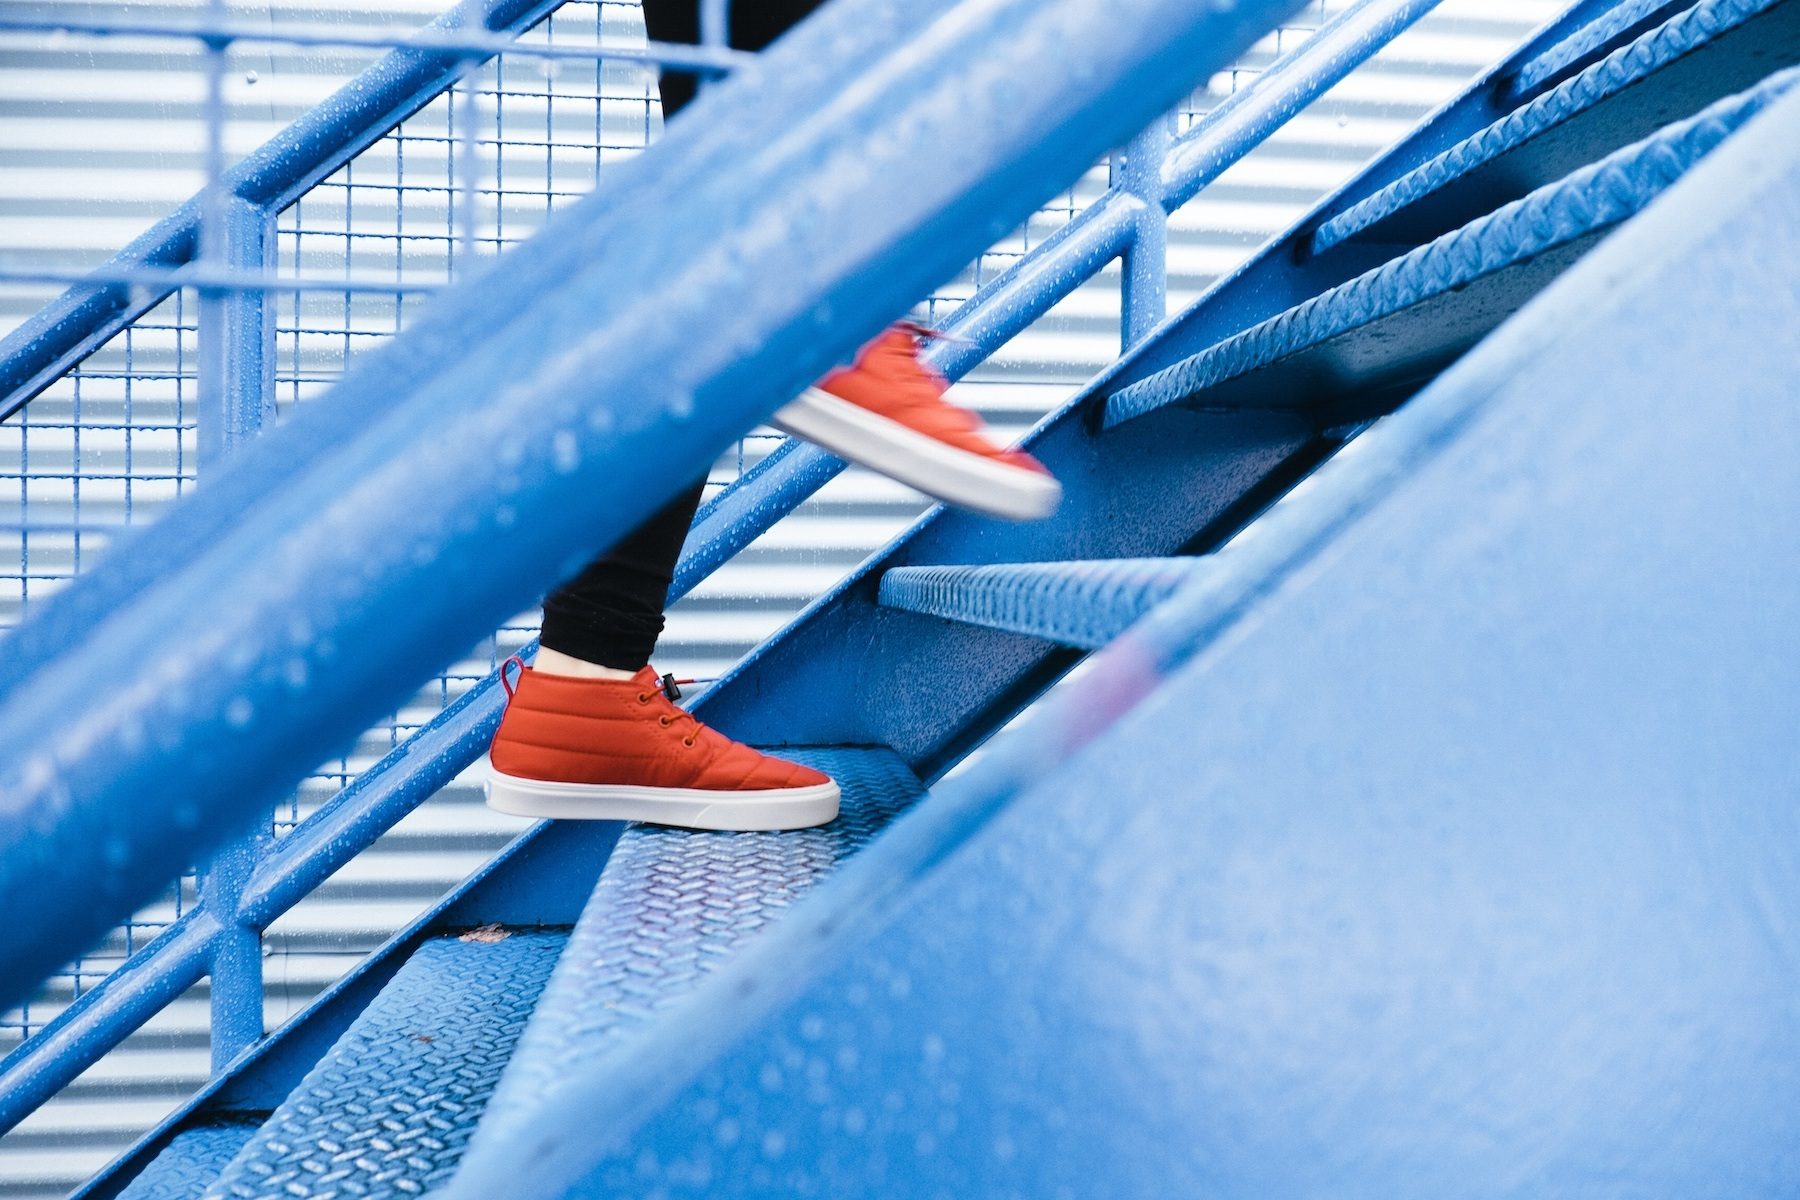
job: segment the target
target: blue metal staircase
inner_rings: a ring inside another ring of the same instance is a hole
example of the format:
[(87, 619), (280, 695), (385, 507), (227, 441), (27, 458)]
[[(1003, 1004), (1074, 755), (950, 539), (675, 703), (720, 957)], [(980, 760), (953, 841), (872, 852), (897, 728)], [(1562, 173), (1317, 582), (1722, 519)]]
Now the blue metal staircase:
[[(724, 731), (828, 769), (845, 785), (844, 818), (823, 830), (742, 836), (607, 826), (542, 825), (286, 1028), (258, 1045), (82, 1194), (97, 1197), (941, 1194), (1520, 1194), (1615, 1182), (1623, 1194), (1765, 1192), (1793, 1172), (1791, 951), (1782, 923), (1796, 892), (1771, 733), (1800, 697), (1791, 666), (1769, 668), (1752, 736), (1731, 734), (1731, 690), (1800, 608), (1790, 577), (1795, 339), (1793, 206), (1800, 200), (1800, 0), (1579, 3), (1239, 270), (1139, 341), (1028, 439), (1066, 486), (1063, 510), (1031, 527), (934, 510), (709, 690), (695, 708)], [(561, 481), (604, 445), (532, 386), (580, 387), (616, 443), (641, 453), (600, 500), (634, 514), (675, 464), (757, 418), (922, 276), (865, 293), (845, 280), (949, 237), (1051, 166), (988, 146), (939, 192), (876, 213), (883, 239), (814, 217), (861, 247), (796, 276), (802, 297), (722, 328), (743, 351), (654, 385), (654, 345), (588, 387), (591, 353), (491, 404), (456, 401), (432, 356), (494, 374), (499, 351), (454, 355), (459, 322), (498, 293), (535, 315), (491, 331), (496, 347), (558, 347), (573, 302), (644, 338), (592, 259), (732, 287), (732, 273), (636, 241), (692, 215), (580, 213), (448, 302), (440, 318), (348, 382), (337, 413), (254, 447), (189, 516), (17, 638), (18, 679), (62, 661), (59, 641), (156, 609), (133, 588), (192, 598), (224, 577), (207, 544), (272, 528), (234, 510), (267, 489), (293, 511), (322, 463), (374, 465), (437, 402), (450, 437), (500, 437), (501, 471), (468, 484), (479, 512), (515, 504), (549, 531), (502, 564), (527, 575), (567, 557), (555, 505), (605, 506)], [(648, 164), (624, 202), (681, 178), (751, 232), (812, 197), (806, 172), (842, 162), (841, 132), (806, 116), (808, 80), (748, 80), (752, 118), (673, 147), (666, 175)], [(1037, 280), (1126, 253), (1203, 170), (1148, 191), (1140, 171), (972, 304), (950, 329), (987, 334), (1043, 310)], [(1147, 0), (1097, 67), (1107, 104), (1040, 110), (1058, 169), (1107, 144), (1109, 105), (1186, 53), (1226, 54), (1276, 15), (1193, 18), (1162, 48)], [(688, 586), (836, 469), (824, 455), (790, 446), (702, 512), (676, 587)], [(377, 646), (356, 607), (388, 587), (422, 587), (515, 532), (424, 517), (406, 534), (439, 553), (308, 614), (370, 659), (356, 687), (430, 652)], [(441, 750), (399, 755), (327, 816), (319, 844), (478, 753), (495, 702), (488, 688), (445, 717)], [(192, 701), (195, 736), (278, 719), (294, 704), (251, 665)], [(830, 37), (875, 78), (896, 70), (873, 0), (790, 55), (797, 70)], [(1043, 47), (1087, 18), (1072, 1), (994, 6), (998, 30)], [(780, 194), (732, 202), (783, 121), (796, 130)], [(1718, 860), (1748, 872), (1741, 904), (1666, 883)], [(893, 102), (915, 116), (961, 91), (917, 63)], [(440, 642), (504, 605), (498, 589), (426, 621)], [(299, 746), (221, 750), (218, 767), (276, 774)], [(1744, 822), (1683, 805), (1709, 777), (1743, 800)], [(145, 877), (192, 832), (135, 826)], [(603, 389), (637, 380), (660, 404), (649, 416), (608, 402)], [(961, 776), (943, 777), (1052, 688), (1052, 696)], [(420, 468), (376, 494), (416, 498), (440, 479)], [(1657, 484), (1686, 463), (1707, 474), (1693, 496)], [(954, 70), (986, 71), (974, 42), (946, 44)], [(1507, 981), (1552, 980), (1509, 1017)], [(1663, 1034), (1693, 1039), (1672, 1064), (1646, 1049)], [(1537, 1036), (1567, 1038), (1563, 1060), (1520, 1050)], [(109, 865), (108, 895), (129, 893), (135, 861)], [(329, 555), (296, 543), (295, 570), (323, 572)], [(1730, 1013), (1750, 1034), (1708, 1027), (1703, 1012)]]

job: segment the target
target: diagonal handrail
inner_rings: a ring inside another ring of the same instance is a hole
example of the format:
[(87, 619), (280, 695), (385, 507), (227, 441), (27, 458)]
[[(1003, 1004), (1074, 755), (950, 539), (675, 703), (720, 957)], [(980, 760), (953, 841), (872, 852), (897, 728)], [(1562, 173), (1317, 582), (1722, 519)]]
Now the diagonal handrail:
[[(1011, 226), (1116, 141), (1175, 101), (1195, 75), (1222, 65), (1294, 6), (1287, 0), (1195, 8), (1175, 0), (992, 0), (960, 7), (893, 0), (839, 0), (698, 102), (732, 114), (715, 133), (693, 120), (619, 171), (621, 203), (593, 196), (560, 212), (534, 237), (436, 298), (417, 322), (283, 426), (238, 451), (216, 477), (26, 620), (21, 676), (0, 699), (0, 772), (5, 772), (0, 891), (18, 933), (0, 948), (0, 1004), (9, 1004), (403, 694), (408, 684), (526, 603), (593, 546), (595, 529), (617, 535), (926, 289), (980, 252), (995, 225)], [(1077, 93), (1042, 67), (1080, 47), (1086, 86)], [(522, 304), (495, 306), (523, 278), (540, 285)], [(434, 430), (430, 454), (415, 452), (421, 428)], [(79, 888), (91, 899), (76, 912), (62, 902)], [(908, 169), (928, 153), (936, 170)]]
[[(496, 676), (490, 674), (285, 836), (252, 874), (241, 899), (236, 924), (261, 930), (480, 756), (504, 707)], [(1361, 0), (1280, 57), (1171, 144), (1162, 206), (1172, 212), (1276, 129), (1433, 8), (1438, 0)], [(958, 378), (1115, 258), (1130, 235), (1138, 202), (1114, 190), (952, 312), (944, 328), (957, 339), (934, 342), (927, 352), (947, 375)], [(43, 1030), (0, 1062), (0, 1132), (16, 1123), (160, 1008), (146, 982), (159, 970), (174, 971), (187, 985), (204, 973), (204, 957), (190, 961), (192, 930), (172, 931), (147, 944), (133, 970), (101, 980)], [(671, 591), (672, 599), (684, 594), (838, 473), (844, 464), (824, 451), (789, 440), (703, 507), (689, 536)]]

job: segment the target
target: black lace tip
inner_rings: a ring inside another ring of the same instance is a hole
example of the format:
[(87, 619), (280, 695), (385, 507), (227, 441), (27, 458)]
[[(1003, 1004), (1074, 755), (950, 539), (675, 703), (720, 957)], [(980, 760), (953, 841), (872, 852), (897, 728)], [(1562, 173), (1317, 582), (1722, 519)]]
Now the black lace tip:
[(682, 693), (672, 674), (664, 674), (661, 678), (661, 689), (670, 702), (681, 700)]

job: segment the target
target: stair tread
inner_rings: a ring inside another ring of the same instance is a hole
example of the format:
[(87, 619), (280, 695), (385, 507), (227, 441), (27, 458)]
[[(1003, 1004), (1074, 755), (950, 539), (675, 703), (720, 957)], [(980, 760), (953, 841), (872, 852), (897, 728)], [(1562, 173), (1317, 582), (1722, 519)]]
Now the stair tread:
[(1163, 407), (1205, 397), (1207, 407), (1294, 408), (1357, 389), (1371, 391), (1435, 371), (1495, 326), (1550, 280), (1595, 237), (1634, 215), (1739, 126), (1793, 86), (1800, 68), (1789, 69), (1473, 222), (1117, 391), (1106, 400), (1105, 423), (1109, 428)]
[(203, 1193), (210, 1200), (314, 1196), (415, 1197), (444, 1181), (452, 1171), (568, 936), (562, 932), (515, 931), (490, 941), (478, 935), (438, 938), (424, 943)]
[(1139, 558), (963, 566), (920, 566), (892, 568), (882, 576), (878, 599), (883, 606), (1040, 637), (1085, 649), (1098, 649), (1192, 578), (1204, 560), (1193, 558)]
[(504, 1147), (511, 1130), (536, 1123), (564, 1078), (610, 1053), (632, 1034), (687, 997), (697, 985), (778, 920), (781, 913), (875, 837), (891, 820), (923, 796), (924, 789), (902, 760), (886, 748), (783, 748), (777, 753), (832, 774), (842, 789), (841, 816), (825, 827), (778, 833), (717, 833), (633, 824), (621, 835), (487, 1112), (465, 1165), (473, 1169), (485, 1146)]
[(119, 1195), (119, 1200), (191, 1200), (208, 1186), (256, 1134), (256, 1125), (247, 1122), (201, 1126), (181, 1132)]
[[(1742, 35), (1746, 53), (1761, 75), (1800, 51), (1794, 40), (1766, 39), (1747, 27), (1754, 19), (1786, 6), (1790, 15), (1800, 8), (1786, 0), (1707, 0), (1658, 26), (1566, 81), (1429, 160), (1324, 223), (1313, 234), (1312, 251), (1319, 254), (1358, 235), (1372, 235), (1429, 196), (1442, 200), (1447, 189), (1492, 192), (1499, 172), (1546, 182), (1574, 166), (1568, 156), (1585, 150), (1586, 161), (1633, 139), (1612, 119), (1608, 130), (1590, 128), (1610, 123), (1601, 106), (1702, 48), (1716, 45), (1728, 35)], [(1743, 85), (1712, 63), (1706, 73), (1712, 100)], [(1659, 112), (1657, 103), (1643, 102), (1647, 118), (1666, 120), (1686, 113)], [(1526, 165), (1511, 160), (1534, 153), (1548, 161)], [(1554, 131), (1557, 146), (1544, 145)]]
[(1681, 8), (1686, 0), (1624, 0), (1535, 56), (1519, 69), (1513, 85), (1516, 92), (1527, 92), (1598, 51), (1635, 25), (1652, 18), (1660, 11)]

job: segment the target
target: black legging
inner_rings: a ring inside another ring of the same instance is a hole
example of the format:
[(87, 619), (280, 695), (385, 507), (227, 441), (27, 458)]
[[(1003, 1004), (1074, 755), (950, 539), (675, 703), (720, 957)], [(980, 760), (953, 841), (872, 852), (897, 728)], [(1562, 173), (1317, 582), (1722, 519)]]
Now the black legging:
[[(540, 642), (544, 647), (608, 667), (634, 672), (646, 665), (664, 625), (663, 609), (680, 551), (702, 496), (704, 478), (672, 500), (605, 554), (551, 593), (545, 602)], [(760, 51), (814, 10), (825, 0), (735, 0), (730, 7), (728, 42), (737, 49)], [(699, 42), (699, 0), (642, 0), (650, 40), (694, 44)], [(695, 78), (688, 73), (664, 72), (658, 81), (665, 122), (694, 98), (697, 90)]]

